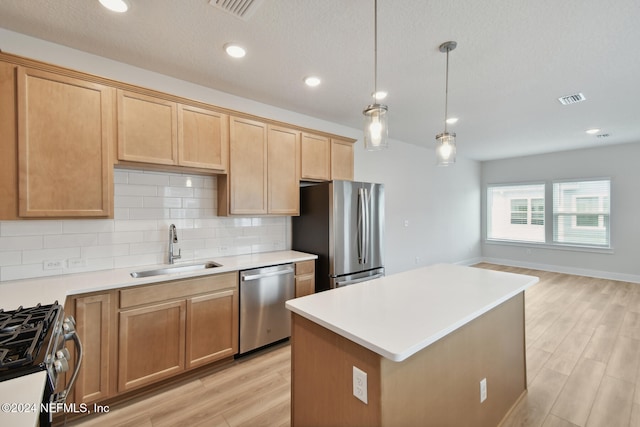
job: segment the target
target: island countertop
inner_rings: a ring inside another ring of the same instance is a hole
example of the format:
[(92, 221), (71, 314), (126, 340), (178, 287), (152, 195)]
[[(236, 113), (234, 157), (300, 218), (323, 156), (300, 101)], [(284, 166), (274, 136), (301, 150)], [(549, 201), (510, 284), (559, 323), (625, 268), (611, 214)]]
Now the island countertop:
[(400, 362), (523, 291), (538, 282), (537, 277), (448, 264), (437, 264), (384, 277), (287, 301), (286, 306), (289, 310), (322, 326), (390, 360)]

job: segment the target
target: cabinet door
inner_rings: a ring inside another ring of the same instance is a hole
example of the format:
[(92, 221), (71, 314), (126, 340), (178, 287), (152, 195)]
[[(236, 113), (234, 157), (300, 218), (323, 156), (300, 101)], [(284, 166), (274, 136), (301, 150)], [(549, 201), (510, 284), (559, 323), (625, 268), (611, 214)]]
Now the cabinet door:
[(315, 260), (305, 261), (295, 263), (295, 298), (315, 293)]
[(352, 181), (354, 173), (354, 150), (353, 143), (349, 141), (344, 141), (336, 139), (331, 139), (331, 179), (336, 180), (347, 180)]
[(326, 181), (331, 179), (330, 174), (330, 142), (329, 138), (313, 134), (303, 133), (301, 139), (301, 178), (311, 180)]
[(120, 312), (119, 341), (119, 352), (118, 391), (123, 392), (167, 378), (183, 371), (185, 364), (185, 320), (186, 304), (184, 300), (152, 305)]
[(230, 187), (229, 191), (230, 205), (230, 214), (267, 214), (267, 135), (266, 125), (260, 122), (241, 118), (230, 117), (230, 164), (229, 173)]
[(226, 172), (228, 160), (229, 128), (228, 116), (217, 111), (179, 104), (178, 109), (178, 163), (183, 166), (202, 168)]
[(299, 197), (300, 163), (299, 151), (300, 143), (300, 132), (295, 130), (273, 126), (269, 126), (268, 131), (268, 205), (269, 214), (288, 215), (299, 215)]
[(115, 373), (115, 308), (114, 299), (111, 293), (75, 297), (73, 300), (73, 312), (76, 322), (76, 330), (83, 346), (84, 355), (79, 375), (76, 381), (74, 399), (75, 403), (88, 403), (103, 400), (109, 397), (115, 392), (113, 380)]
[(45, 71), (18, 67), (18, 131), (19, 215), (23, 217), (107, 217), (112, 215), (112, 165), (110, 161), (110, 152), (113, 136), (113, 88)]
[(187, 328), (186, 347), (187, 369), (197, 367), (236, 354), (238, 350), (238, 292), (232, 288), (227, 290), (187, 299)]
[(16, 104), (17, 94), (16, 74), (17, 66), (6, 62), (0, 62), (0, 108), (0, 150), (1, 154), (0, 159), (0, 220), (14, 220), (18, 218), (18, 196), (17, 143), (17, 108)]
[(177, 106), (175, 102), (118, 89), (117, 94), (118, 136), (118, 160), (168, 165), (177, 165)]

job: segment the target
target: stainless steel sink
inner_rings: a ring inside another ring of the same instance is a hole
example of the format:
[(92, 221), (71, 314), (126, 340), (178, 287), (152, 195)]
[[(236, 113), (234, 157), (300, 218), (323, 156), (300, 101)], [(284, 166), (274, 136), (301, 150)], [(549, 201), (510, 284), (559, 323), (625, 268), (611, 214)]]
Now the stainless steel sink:
[(208, 262), (192, 264), (178, 265), (157, 269), (134, 272), (130, 274), (133, 278), (140, 278), (152, 276), (165, 275), (174, 273), (178, 273), (194, 271), (213, 268), (222, 266), (221, 265), (211, 261)]

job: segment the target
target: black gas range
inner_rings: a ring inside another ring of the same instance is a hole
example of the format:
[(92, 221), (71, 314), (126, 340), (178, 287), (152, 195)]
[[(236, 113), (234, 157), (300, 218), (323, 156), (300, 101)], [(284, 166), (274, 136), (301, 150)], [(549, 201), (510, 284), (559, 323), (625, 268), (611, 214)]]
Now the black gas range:
[[(75, 323), (73, 318), (65, 318), (63, 307), (56, 302), (54, 304), (44, 305), (39, 304), (35, 306), (7, 311), (0, 309), (0, 382), (43, 371), (47, 371), (45, 389), (42, 401), (42, 408), (40, 416), (40, 426), (51, 425), (52, 411), (46, 411), (47, 405), (65, 402), (67, 396), (78, 374), (82, 358), (82, 346), (75, 331)], [(56, 392), (57, 381), (60, 374), (69, 370), (69, 363), (71, 356), (65, 344), (70, 340), (74, 340), (77, 355), (74, 371), (67, 385), (62, 391)]]

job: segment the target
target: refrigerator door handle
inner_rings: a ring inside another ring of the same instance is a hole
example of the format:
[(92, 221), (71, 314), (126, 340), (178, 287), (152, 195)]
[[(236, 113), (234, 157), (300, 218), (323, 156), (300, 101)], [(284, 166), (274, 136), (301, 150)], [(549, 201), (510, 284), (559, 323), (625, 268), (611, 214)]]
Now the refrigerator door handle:
[(370, 197), (367, 189), (363, 187), (364, 201), (364, 236), (363, 240), (364, 250), (363, 264), (366, 264), (368, 261), (371, 242), (370, 241), (370, 208), (369, 210), (370, 202)]
[(365, 247), (364, 242), (365, 237), (364, 228), (365, 214), (364, 210), (365, 206), (364, 188), (358, 188), (358, 201), (357, 224), (357, 238), (358, 260), (359, 264), (365, 264), (365, 252), (364, 254)]
[(344, 286), (350, 285), (367, 281), (382, 277), (384, 277), (384, 273), (380, 273), (362, 278), (350, 280), (338, 281), (334, 284), (336, 288)]

